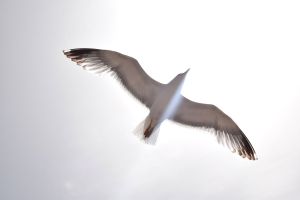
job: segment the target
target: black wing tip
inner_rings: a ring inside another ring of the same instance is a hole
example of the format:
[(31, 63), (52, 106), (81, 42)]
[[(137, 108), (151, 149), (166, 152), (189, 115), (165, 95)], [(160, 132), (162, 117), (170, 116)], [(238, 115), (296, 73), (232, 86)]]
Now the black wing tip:
[(63, 53), (65, 56), (78, 64), (79, 64), (79, 60), (80, 60), (85, 57), (87, 57), (92, 54), (96, 51), (97, 51), (97, 49), (85, 48), (77, 48), (73, 49), (69, 49), (63, 50)]
[(250, 152), (248, 152), (249, 157), (248, 155), (247, 158), (250, 160), (254, 160), (252, 161), (257, 160), (258, 160), (258, 158), (255, 151), (251, 145), (252, 148)]
[(69, 53), (71, 50), (72, 49), (65, 49), (67, 50), (62, 50), (63, 54), (65, 54), (65, 55)]
[(233, 151), (233, 153), (237, 152), (242, 158), (247, 158), (249, 160), (254, 160), (252, 161), (258, 160), (258, 158), (254, 152), (250, 153), (246, 153), (245, 151), (241, 150), (236, 150), (238, 151)]
[(74, 54), (74, 49), (65, 49), (67, 50), (63, 50), (63, 54), (68, 57), (73, 55), (71, 54)]
[(244, 158), (248, 158), (250, 160), (256, 160), (258, 159), (255, 151), (252, 145), (247, 137), (243, 132), (243, 131), (239, 130), (241, 131), (239, 131), (242, 137), (241, 142), (241, 147), (243, 148), (238, 149), (238, 151), (239, 155), (243, 157)]
[(84, 54), (88, 54), (93, 52), (98, 51), (98, 49), (88, 48), (72, 48), (74, 49), (69, 49), (63, 50), (63, 52), (66, 56), (79, 55)]
[[(243, 158), (246, 158), (250, 160), (258, 160), (256, 153), (253, 147), (248, 139), (244, 133), (239, 129), (237, 132), (233, 131), (215, 131), (215, 134), (218, 140), (218, 143), (220, 143), (228, 147), (234, 153), (236, 153)], [(228, 132), (235, 133), (233, 134), (228, 134)]]
[(243, 141), (245, 148), (246, 157), (250, 160), (258, 160), (256, 153), (252, 145), (248, 139), (245, 134), (243, 134), (244, 136), (244, 141)]

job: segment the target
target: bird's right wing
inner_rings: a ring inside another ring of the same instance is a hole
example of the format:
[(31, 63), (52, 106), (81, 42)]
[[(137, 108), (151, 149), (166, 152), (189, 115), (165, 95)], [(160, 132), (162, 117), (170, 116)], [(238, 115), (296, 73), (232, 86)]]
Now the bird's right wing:
[(247, 137), (231, 118), (214, 105), (209, 104), (205, 104), (194, 102), (182, 96), (182, 100), (178, 107), (178, 108), (171, 120), (183, 124), (198, 127), (213, 129), (218, 141), (226, 145), (234, 152), (238, 152), (242, 157), (246, 157), (251, 160), (257, 159), (256, 156), (255, 151)]
[(113, 72), (116, 77), (125, 87), (128, 90), (139, 100), (145, 105), (150, 108), (154, 101), (157, 95), (161, 90), (161, 88), (165, 85), (154, 80), (149, 76), (146, 73), (142, 68), (136, 59), (133, 58), (114, 51), (94, 49), (82, 48), (77, 49), (71, 49), (63, 52), (66, 56), (79, 65), (83, 67), (83, 69), (91, 71), (97, 74), (101, 73), (105, 71)]

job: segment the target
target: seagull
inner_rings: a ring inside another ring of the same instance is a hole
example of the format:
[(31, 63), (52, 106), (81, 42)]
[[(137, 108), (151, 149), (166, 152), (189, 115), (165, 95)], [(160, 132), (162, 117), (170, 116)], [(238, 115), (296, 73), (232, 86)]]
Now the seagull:
[(179, 74), (167, 84), (161, 83), (151, 78), (142, 68), (138, 61), (133, 58), (115, 51), (86, 48), (77, 48), (62, 51), (65, 55), (84, 69), (97, 74), (104, 72), (109, 72), (136, 98), (150, 110), (148, 116), (140, 123), (135, 131), (136, 135), (141, 139), (147, 143), (154, 144), (157, 138), (159, 129), (164, 120), (169, 120), (189, 126), (203, 128), (213, 133), (216, 137), (218, 142), (228, 147), (233, 152), (237, 152), (241, 157), (256, 161), (257, 157), (254, 149), (247, 137), (232, 119), (217, 107), (211, 104), (197, 103), (181, 95), (181, 90), (189, 69), (184, 72)]

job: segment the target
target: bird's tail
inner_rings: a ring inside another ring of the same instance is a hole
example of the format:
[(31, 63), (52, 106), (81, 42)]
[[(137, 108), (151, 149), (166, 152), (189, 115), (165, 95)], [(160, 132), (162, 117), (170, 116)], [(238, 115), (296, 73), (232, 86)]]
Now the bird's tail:
[(148, 144), (152, 144), (153, 145), (155, 144), (158, 137), (159, 130), (159, 126), (154, 119), (151, 118), (150, 115), (148, 115), (145, 120), (144, 120), (138, 125), (134, 131), (134, 134), (143, 141)]

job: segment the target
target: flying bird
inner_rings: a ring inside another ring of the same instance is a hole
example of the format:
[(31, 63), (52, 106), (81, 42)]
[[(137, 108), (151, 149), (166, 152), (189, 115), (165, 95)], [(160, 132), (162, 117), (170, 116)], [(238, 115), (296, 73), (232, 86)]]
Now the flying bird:
[(164, 120), (169, 120), (186, 125), (208, 129), (217, 137), (217, 141), (223, 144), (233, 151), (238, 153), (242, 157), (246, 157), (250, 160), (257, 160), (255, 151), (247, 137), (232, 119), (217, 107), (211, 104), (196, 103), (181, 95), (181, 90), (185, 79), (189, 69), (184, 72), (179, 74), (167, 84), (161, 83), (151, 78), (142, 68), (136, 59), (114, 51), (85, 48), (79, 48), (62, 51), (65, 55), (84, 69), (98, 74), (105, 72), (111, 72), (132, 95), (138, 99), (143, 104), (150, 109), (148, 116), (140, 123), (135, 131), (139, 137), (147, 143), (155, 143), (158, 135), (159, 128)]

